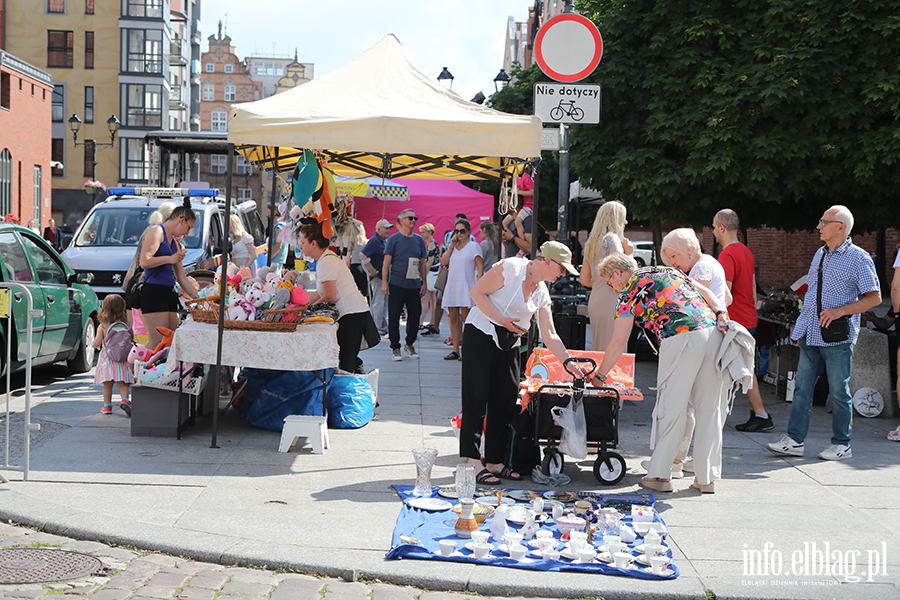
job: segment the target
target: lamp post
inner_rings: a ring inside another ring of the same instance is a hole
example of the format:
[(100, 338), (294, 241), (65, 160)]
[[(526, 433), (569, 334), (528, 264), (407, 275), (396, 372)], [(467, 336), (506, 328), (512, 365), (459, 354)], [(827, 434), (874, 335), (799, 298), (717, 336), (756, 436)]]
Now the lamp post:
[(82, 125), (82, 120), (74, 113), (68, 121), (69, 127), (72, 133), (75, 147), (82, 146), (90, 146), (92, 150), (92, 162), (93, 160), (92, 176), (96, 178), (96, 171), (97, 161), (96, 150), (97, 146), (109, 146), (111, 147), (115, 145), (115, 138), (121, 124), (117, 117), (113, 114), (107, 121), (107, 125), (110, 135), (110, 142), (99, 142), (93, 139), (89, 139), (79, 143), (77, 137)]
[(442, 71), (437, 78), (440, 83), (444, 84), (445, 82), (449, 82), (448, 85), (449, 89), (452, 89), (452, 84), (455, 77), (448, 71), (447, 67), (443, 67)]
[(494, 79), (495, 88), (495, 92), (499, 90), (500, 86), (504, 88), (508, 86), (509, 82), (511, 81), (511, 77), (505, 72), (505, 69), (501, 68), (498, 74)]

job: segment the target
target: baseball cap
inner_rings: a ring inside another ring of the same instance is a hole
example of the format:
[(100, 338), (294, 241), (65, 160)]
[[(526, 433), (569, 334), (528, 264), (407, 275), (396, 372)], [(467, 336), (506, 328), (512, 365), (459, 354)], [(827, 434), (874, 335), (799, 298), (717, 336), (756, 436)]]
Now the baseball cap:
[(376, 222), (376, 229), (380, 227), (385, 227), (389, 228), (393, 227), (393, 224), (389, 222), (389, 221), (385, 219), (382, 219)]
[(578, 276), (578, 272), (571, 263), (571, 252), (568, 247), (561, 243), (556, 241), (548, 241), (540, 246), (539, 255), (544, 258), (549, 258), (560, 264), (570, 273)]

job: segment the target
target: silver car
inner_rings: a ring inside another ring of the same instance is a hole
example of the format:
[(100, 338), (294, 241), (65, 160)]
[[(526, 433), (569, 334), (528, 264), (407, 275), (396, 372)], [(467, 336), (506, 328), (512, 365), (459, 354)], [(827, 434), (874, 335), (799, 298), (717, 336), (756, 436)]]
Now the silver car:
[[(100, 298), (112, 293), (122, 293), (122, 284), (133, 259), (140, 236), (148, 226), (150, 216), (165, 201), (183, 202), (181, 197), (152, 199), (131, 195), (114, 195), (94, 207), (74, 234), (72, 241), (62, 254), (62, 258), (77, 273), (93, 273), (91, 285)], [(186, 272), (198, 269), (215, 269), (220, 262), (223, 244), (223, 218), (224, 208), (215, 198), (198, 197), (191, 202), (197, 219), (195, 224), (183, 241), (187, 252), (184, 262)], [(266, 259), (262, 223), (254, 201), (250, 200), (233, 207), (234, 212), (240, 215), (246, 228), (260, 249), (262, 265)]]

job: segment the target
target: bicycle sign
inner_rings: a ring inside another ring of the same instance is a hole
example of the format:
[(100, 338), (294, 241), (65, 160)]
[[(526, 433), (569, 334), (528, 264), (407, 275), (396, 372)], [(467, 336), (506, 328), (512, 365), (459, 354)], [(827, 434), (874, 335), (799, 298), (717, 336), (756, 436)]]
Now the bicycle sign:
[(596, 84), (539, 83), (534, 85), (534, 98), (535, 114), (545, 123), (596, 124), (600, 122), (601, 106), (601, 86)]

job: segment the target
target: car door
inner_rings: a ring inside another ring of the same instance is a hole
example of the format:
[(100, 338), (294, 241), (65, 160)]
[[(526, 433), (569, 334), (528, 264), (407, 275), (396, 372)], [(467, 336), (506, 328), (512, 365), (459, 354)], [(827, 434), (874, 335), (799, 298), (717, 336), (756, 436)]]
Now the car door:
[[(30, 263), (20, 240), (14, 232), (11, 231), (0, 233), (0, 255), (2, 262), (2, 281), (19, 283), (27, 287), (33, 297), (33, 307), (40, 315), (32, 320), (33, 327), (32, 344), (32, 358), (41, 356), (40, 352), (45, 322), (45, 301), (41, 287), (36, 283)], [(13, 288), (11, 292), (11, 300), (14, 323), (18, 333), (15, 337), (17, 341), (16, 360), (21, 362), (26, 359), (27, 327), (27, 299), (21, 289)]]
[[(45, 303), (45, 320), (40, 352), (41, 357), (72, 351), (79, 338), (80, 315), (72, 315), (69, 290), (67, 283), (65, 270), (56, 251), (29, 234), (21, 233), (26, 253), (31, 260), (38, 284), (42, 290)], [(70, 332), (73, 339), (66, 339)]]

